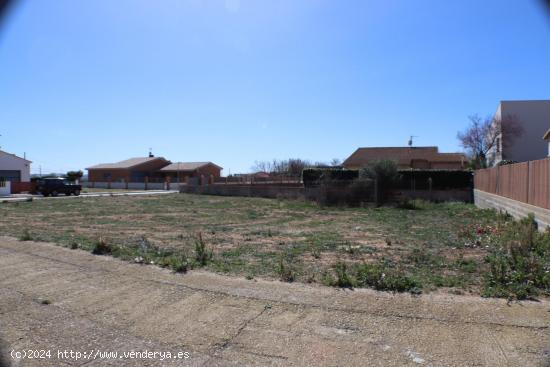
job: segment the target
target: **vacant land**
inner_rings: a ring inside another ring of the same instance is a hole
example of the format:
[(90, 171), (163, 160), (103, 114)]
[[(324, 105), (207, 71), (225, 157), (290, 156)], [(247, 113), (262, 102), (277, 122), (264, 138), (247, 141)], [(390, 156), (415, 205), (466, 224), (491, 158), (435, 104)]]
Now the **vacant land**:
[(158, 197), (106, 197), (66, 200), (49, 200), (15, 203), (5, 203), (0, 206), (0, 234), (31, 240), (55, 242), (71, 248), (94, 249), (99, 253), (111, 252), (116, 256), (139, 262), (154, 263), (184, 271), (189, 267), (203, 266), (213, 271), (245, 276), (250, 279), (260, 277), (343, 286), (361, 286), (400, 291), (429, 291), (439, 287), (453, 288), (457, 292), (479, 293), (488, 265), (485, 260), (491, 245), (490, 236), (506, 219), (490, 211), (476, 209), (473, 205), (454, 203), (436, 204), (422, 203), (415, 209), (383, 208), (321, 208), (313, 203), (255, 198), (224, 197), (175, 194)]
[[(5, 344), (6, 358), (10, 350), (53, 350), (51, 359), (26, 359), (13, 362), (15, 366), (232, 366), (538, 366), (550, 366), (550, 301), (509, 303), (504, 300), (445, 294), (431, 294), (420, 297), (361, 289), (350, 291), (316, 285), (261, 280), (249, 281), (241, 277), (222, 276), (199, 270), (180, 276), (164, 269), (122, 262), (107, 256), (96, 256), (84, 251), (75, 251), (46, 243), (26, 242), (0, 237), (0, 338)], [(190, 352), (188, 360), (133, 359), (115, 360), (103, 359), (89, 360), (59, 359), (55, 350), (125, 352), (132, 351)]]

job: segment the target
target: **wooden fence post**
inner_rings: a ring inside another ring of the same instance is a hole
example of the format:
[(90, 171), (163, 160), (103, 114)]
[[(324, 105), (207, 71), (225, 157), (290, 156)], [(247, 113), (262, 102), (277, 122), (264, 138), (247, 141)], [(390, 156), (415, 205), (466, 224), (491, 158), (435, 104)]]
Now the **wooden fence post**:
[(526, 203), (529, 203), (529, 196), (530, 176), (529, 178), (530, 172), (530, 166), (531, 162), (528, 161), (527, 163), (527, 167), (526, 184)]

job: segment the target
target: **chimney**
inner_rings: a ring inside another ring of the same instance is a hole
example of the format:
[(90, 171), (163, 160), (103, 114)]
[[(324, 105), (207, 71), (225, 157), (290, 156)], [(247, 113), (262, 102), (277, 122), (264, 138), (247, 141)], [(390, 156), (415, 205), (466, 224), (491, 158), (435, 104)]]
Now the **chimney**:
[(152, 154), (152, 150), (153, 149), (149, 148), (149, 155), (147, 155), (151, 158), (154, 157), (153, 152)]

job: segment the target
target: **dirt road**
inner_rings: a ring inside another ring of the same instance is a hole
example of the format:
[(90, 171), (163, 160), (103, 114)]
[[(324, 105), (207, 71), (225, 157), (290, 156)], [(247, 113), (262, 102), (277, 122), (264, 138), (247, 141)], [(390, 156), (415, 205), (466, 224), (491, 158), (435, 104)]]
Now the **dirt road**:
[[(0, 331), (8, 361), (18, 366), (102, 365), (155, 366), (173, 365), (206, 366), (497, 366), (550, 366), (550, 301), (524, 302), (507, 305), (505, 301), (472, 297), (432, 294), (416, 297), (363, 290), (341, 290), (324, 287), (226, 277), (199, 271), (178, 275), (157, 267), (125, 263), (118, 260), (43, 243), (26, 242), (0, 237)], [(29, 350), (50, 350), (51, 358), (12, 360), (9, 354)], [(132, 351), (157, 353), (156, 358), (140, 359), (120, 354)], [(99, 358), (107, 352), (119, 352), (115, 359)], [(170, 352), (175, 358), (160, 360), (160, 352)], [(57, 353), (73, 351), (73, 359)], [(96, 359), (84, 357), (84, 353), (92, 354)], [(76, 360), (76, 352), (83, 354)]]

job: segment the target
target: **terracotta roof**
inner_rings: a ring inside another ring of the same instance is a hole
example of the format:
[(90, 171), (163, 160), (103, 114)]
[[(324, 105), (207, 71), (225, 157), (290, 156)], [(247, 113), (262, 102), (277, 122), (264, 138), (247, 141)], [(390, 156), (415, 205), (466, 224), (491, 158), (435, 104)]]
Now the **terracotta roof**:
[(221, 169), (223, 168), (211, 162), (176, 162), (170, 164), (163, 168), (159, 170), (162, 171), (168, 171), (172, 172), (183, 171), (193, 171), (197, 169), (208, 165), (212, 165)]
[(465, 155), (461, 153), (439, 153), (437, 147), (379, 147), (359, 148), (348, 158), (343, 163), (344, 166), (363, 166), (373, 161), (382, 160), (393, 160), (399, 165), (410, 165), (412, 160), (425, 160), (431, 162), (465, 162), (467, 159)]
[(166, 164), (171, 163), (162, 157), (135, 157), (137, 158), (132, 158), (118, 162), (114, 163), (107, 163), (95, 165), (90, 167), (86, 168), (87, 170), (94, 169), (129, 169), (143, 164), (149, 162), (156, 160), (163, 160), (168, 163)]
[(440, 162), (455, 162), (462, 161), (467, 162), (468, 160), (465, 154), (461, 153), (438, 153), (438, 154), (431, 158), (430, 159), (431, 161)]
[(545, 140), (550, 140), (550, 129), (548, 129), (544, 135), (543, 138)]

